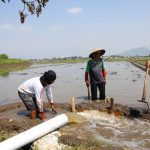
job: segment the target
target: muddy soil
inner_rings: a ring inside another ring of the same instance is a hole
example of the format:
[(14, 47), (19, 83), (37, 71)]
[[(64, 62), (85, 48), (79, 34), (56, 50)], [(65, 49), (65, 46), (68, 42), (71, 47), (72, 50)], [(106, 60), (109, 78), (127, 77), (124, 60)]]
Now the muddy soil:
[[(30, 117), (30, 112), (27, 111), (22, 102), (17, 102), (19, 103), (15, 103), (4, 105), (0, 105), (0, 134), (1, 134), (0, 138), (0, 142), (7, 139), (32, 127), (40, 123), (42, 123), (42, 122), (38, 117), (36, 120), (32, 120)], [(86, 102), (83, 102), (79, 104), (76, 104), (76, 111), (79, 112), (86, 110), (95, 110), (104, 111), (108, 113), (113, 113), (118, 117), (123, 116), (132, 118), (133, 117), (141, 119), (146, 119), (150, 121), (150, 116), (149, 112), (145, 109), (139, 108), (129, 108), (128, 106), (124, 106), (119, 104), (116, 104), (113, 110), (110, 109), (110, 103), (106, 103), (101, 101), (90, 101)], [(49, 119), (54, 117), (57, 115), (68, 112), (71, 112), (71, 105), (67, 103), (60, 104), (56, 103), (55, 105), (57, 112), (57, 114), (51, 112), (51, 110), (48, 103), (44, 103), (45, 113), (46, 111), (47, 119)], [(78, 139), (71, 138), (66, 136), (66, 139), (64, 136), (62, 141), (65, 143), (67, 141), (71, 139), (71, 141), (74, 140), (78, 143)]]
[[(24, 131), (40, 123), (42, 123), (42, 122), (39, 117), (35, 120), (32, 120), (30, 116), (30, 111), (27, 111), (23, 103), (21, 102), (17, 102), (19, 103), (15, 103), (4, 105), (0, 105), (0, 132), (1, 136), (0, 137), (0, 141), (2, 141), (14, 135)], [(56, 115), (70, 111), (71, 111), (69, 104), (56, 104), (57, 114), (51, 112), (51, 108), (50, 108), (48, 103), (44, 103), (45, 111), (48, 119), (55, 117)]]

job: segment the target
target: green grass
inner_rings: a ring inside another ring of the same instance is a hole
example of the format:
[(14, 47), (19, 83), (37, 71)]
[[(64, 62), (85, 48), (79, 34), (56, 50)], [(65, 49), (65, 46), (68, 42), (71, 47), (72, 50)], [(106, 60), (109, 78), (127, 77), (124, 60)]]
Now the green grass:
[(74, 59), (60, 59), (56, 58), (58, 59), (47, 59), (39, 60), (35, 63), (43, 64), (47, 64), (52, 63), (50, 64), (64, 63), (83, 63), (88, 61), (88, 59), (87, 58), (83, 58), (79, 59), (80, 58)]
[(141, 58), (136, 58), (132, 60), (132, 61), (142, 65), (145, 65), (146, 61), (150, 60), (150, 57), (139, 57)]
[(0, 64), (12, 64), (25, 63), (30, 61), (18, 59), (0, 59)]
[[(88, 58), (73, 58), (65, 59), (61, 58), (51, 59), (46, 59), (34, 61), (30, 60), (14, 59), (10, 58), (8, 59), (0, 59), (0, 76), (5, 76), (9, 75), (9, 73), (16, 70), (20, 70), (25, 68), (29, 66), (34, 63), (41, 64), (53, 64), (70, 63), (85, 63), (90, 59)], [(104, 56), (104, 61), (107, 62), (113, 62), (122, 61), (135, 62), (142, 65), (145, 65), (145, 62), (148, 60), (150, 60), (150, 57), (139, 57), (135, 58), (137, 57), (130, 58), (122, 57), (110, 58), (112, 57), (106, 58)]]
[(105, 58), (105, 61), (109, 62), (122, 61), (135, 62), (142, 65), (145, 65), (145, 62), (148, 60), (150, 60), (150, 57), (134, 57), (130, 58)]
[(25, 68), (31, 65), (32, 63), (30, 61), (18, 59), (0, 59), (0, 76), (8, 76), (10, 72), (17, 70), (20, 70)]

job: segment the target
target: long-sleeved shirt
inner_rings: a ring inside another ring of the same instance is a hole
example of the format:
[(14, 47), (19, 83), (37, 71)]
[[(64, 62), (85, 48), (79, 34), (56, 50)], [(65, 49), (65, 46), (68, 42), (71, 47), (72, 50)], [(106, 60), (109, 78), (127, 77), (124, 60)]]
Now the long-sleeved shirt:
[(40, 81), (40, 77), (35, 77), (33, 78), (32, 78), (26, 81), (22, 84), (20, 85), (18, 89), (20, 92), (29, 94), (34, 97), (36, 97), (37, 106), (38, 106), (40, 112), (43, 112), (43, 100), (42, 95), (45, 90), (46, 92), (47, 98), (50, 103), (53, 103), (53, 97), (52, 92), (51, 85), (49, 85), (45, 87), (44, 88)]

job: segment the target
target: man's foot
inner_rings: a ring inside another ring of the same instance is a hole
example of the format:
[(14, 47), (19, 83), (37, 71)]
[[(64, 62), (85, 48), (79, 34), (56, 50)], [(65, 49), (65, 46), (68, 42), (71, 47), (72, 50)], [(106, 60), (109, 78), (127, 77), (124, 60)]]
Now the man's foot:
[(31, 113), (31, 119), (36, 119), (36, 110), (32, 110)]

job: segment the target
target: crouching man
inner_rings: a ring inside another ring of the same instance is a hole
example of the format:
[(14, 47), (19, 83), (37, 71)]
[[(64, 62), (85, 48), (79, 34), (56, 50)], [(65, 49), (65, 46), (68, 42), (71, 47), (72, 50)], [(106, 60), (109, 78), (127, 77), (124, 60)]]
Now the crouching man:
[(46, 72), (40, 77), (35, 77), (28, 80), (21, 84), (18, 89), (18, 94), (21, 99), (23, 102), (25, 106), (28, 111), (31, 111), (31, 118), (34, 119), (36, 118), (36, 116), (40, 115), (40, 119), (43, 120), (46, 118), (46, 114), (45, 114), (43, 106), (43, 101), (42, 94), (45, 90), (51, 109), (53, 110), (51, 111), (56, 113), (54, 106), (53, 99), (53, 98), (51, 86), (52, 82), (53, 84), (56, 78), (56, 73), (52, 70), (50, 70)]

